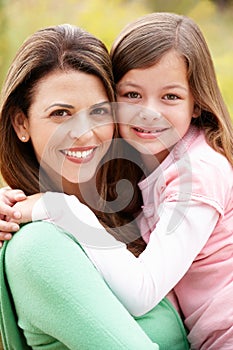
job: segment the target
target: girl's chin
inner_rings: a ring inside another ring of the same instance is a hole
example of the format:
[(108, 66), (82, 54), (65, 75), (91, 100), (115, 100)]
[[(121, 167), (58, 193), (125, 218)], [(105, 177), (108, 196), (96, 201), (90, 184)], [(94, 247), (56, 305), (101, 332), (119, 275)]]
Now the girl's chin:
[(156, 148), (150, 147), (152, 148), (147, 147), (149, 148), (143, 147), (137, 147), (137, 151), (142, 155), (147, 156), (156, 156), (162, 153), (163, 152), (168, 151), (162, 147), (160, 148)]

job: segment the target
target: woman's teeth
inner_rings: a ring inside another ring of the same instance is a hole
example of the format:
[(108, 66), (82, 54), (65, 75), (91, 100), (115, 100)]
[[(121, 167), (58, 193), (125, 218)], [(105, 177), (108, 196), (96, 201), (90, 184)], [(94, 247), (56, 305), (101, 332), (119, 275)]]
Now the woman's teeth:
[(95, 150), (93, 149), (89, 149), (91, 150), (81, 151), (76, 151), (64, 150), (64, 154), (68, 156), (80, 159), (86, 158)]

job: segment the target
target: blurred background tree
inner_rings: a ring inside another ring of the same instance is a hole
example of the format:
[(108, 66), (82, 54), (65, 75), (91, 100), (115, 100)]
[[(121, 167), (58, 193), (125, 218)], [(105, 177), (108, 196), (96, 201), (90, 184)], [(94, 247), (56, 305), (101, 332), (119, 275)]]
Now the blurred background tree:
[[(103, 40), (109, 48), (115, 37), (123, 27), (130, 21), (135, 19), (140, 16), (153, 11), (165, 11), (188, 15), (197, 22), (204, 34), (209, 45), (213, 58), (219, 83), (224, 97), (232, 116), (233, 116), (233, 97), (232, 97), (233, 85), (233, 0), (179, 0), (179, 2), (171, 0), (87, 0), (0, 0), (0, 88), (1, 86), (7, 69), (16, 51), (21, 44), (23, 40), (39, 28), (60, 23), (71, 23), (82, 27), (88, 30)], [(2, 186), (0, 177), (0, 188)]]

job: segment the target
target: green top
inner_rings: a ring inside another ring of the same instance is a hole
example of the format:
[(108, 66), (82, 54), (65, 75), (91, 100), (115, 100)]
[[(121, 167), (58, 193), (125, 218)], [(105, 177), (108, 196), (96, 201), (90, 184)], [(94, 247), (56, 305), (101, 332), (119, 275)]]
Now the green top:
[(159, 349), (164, 349), (182, 350), (189, 349), (184, 328), (178, 315), (169, 302), (165, 299), (154, 309), (144, 316), (137, 318), (136, 322), (114, 295), (74, 238), (54, 225), (47, 222), (35, 222), (23, 226), (1, 250), (0, 296), (1, 306), (1, 333), (5, 350), (39, 349), (48, 350), (84, 349), (91, 350), (127, 350), (158, 349), (156, 342), (160, 345)]

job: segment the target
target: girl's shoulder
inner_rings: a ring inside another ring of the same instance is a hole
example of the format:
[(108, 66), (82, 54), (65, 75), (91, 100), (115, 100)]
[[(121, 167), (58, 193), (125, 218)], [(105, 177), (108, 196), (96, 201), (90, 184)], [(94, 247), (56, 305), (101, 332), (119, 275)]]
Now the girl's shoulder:
[[(204, 132), (194, 127), (187, 134), (182, 141), (182, 145), (177, 149), (173, 159), (173, 163), (163, 172), (163, 176), (167, 185), (170, 184), (167, 188), (167, 193), (180, 192), (191, 193), (193, 197), (201, 199), (209, 203), (215, 203), (218, 210), (221, 214), (231, 201), (233, 193), (233, 168), (232, 166), (225, 156), (216, 151), (210, 146), (206, 140)], [(170, 189), (173, 185), (173, 191)]]
[(189, 158), (192, 165), (198, 164), (203, 168), (208, 167), (213, 170), (218, 169), (225, 174), (225, 172), (233, 174), (233, 167), (225, 156), (211, 147), (208, 143), (206, 139), (204, 131), (200, 130), (195, 127), (191, 127), (191, 129), (187, 135), (187, 143), (185, 137), (183, 142), (186, 142), (185, 147), (185, 151), (184, 155)]

